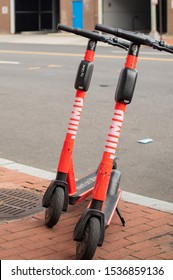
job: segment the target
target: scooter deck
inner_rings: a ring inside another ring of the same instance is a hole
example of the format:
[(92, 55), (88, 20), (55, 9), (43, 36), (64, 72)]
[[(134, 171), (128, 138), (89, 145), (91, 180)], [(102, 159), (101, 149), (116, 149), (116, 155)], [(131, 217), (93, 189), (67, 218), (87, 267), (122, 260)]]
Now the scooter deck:
[(94, 172), (76, 181), (76, 186), (77, 192), (73, 195), (69, 196), (69, 204), (73, 205), (74, 204), (80, 201), (86, 197), (91, 194), (93, 188), (95, 183), (97, 172), (98, 171), (94, 171)]
[(107, 196), (104, 209), (105, 219), (105, 227), (108, 227), (110, 223), (116, 209), (120, 198), (121, 196), (121, 192), (123, 191), (119, 190), (118, 191), (117, 193), (113, 195), (107, 194)]

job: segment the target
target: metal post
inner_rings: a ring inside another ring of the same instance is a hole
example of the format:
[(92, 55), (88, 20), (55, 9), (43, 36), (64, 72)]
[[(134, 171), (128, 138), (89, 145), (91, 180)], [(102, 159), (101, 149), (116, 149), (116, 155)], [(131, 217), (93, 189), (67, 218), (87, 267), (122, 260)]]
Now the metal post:
[(41, 31), (41, 1), (39, 0), (39, 5), (38, 18), (38, 31)]
[(10, 0), (10, 30), (11, 34), (14, 34), (15, 32), (15, 0)]
[(160, 25), (159, 28), (160, 34), (160, 38), (162, 41), (163, 30), (163, 26), (162, 11), (162, 0), (159, 0), (159, 21)]
[(52, 31), (55, 32), (56, 30), (56, 24), (57, 26), (56, 19), (56, 15), (57, 11), (56, 8), (57, 10), (56, 5), (56, 1), (54, 0), (52, 0)]
[(102, 22), (103, 14), (103, 1), (102, 0), (98, 0), (98, 23), (100, 23), (100, 25), (103, 21)]
[(150, 1), (151, 5), (151, 31), (149, 35), (156, 40), (159, 40), (160, 38), (158, 31), (157, 33), (156, 24), (156, 6), (157, 2), (156, 0), (154, 1), (155, 0), (150, 0), (151, 2)]

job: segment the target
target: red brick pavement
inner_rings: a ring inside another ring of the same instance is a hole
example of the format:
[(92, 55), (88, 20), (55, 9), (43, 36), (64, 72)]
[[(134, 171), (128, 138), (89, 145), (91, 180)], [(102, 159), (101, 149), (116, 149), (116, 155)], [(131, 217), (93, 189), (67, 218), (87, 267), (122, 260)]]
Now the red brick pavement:
[[(134, 204), (121, 201), (119, 206), (126, 221), (126, 227), (123, 227), (115, 214), (110, 226), (106, 231), (105, 240), (102, 247), (98, 247), (94, 259), (97, 260), (146, 260), (150, 259), (159, 260), (168, 260), (173, 259), (173, 214), (159, 211), (139, 205)], [(68, 212), (63, 213), (58, 224), (53, 229), (48, 229), (44, 224), (44, 211), (22, 219), (10, 221), (0, 221), (0, 260), (30, 260), (34, 259), (53, 260), (75, 260), (75, 243), (72, 238), (74, 227), (80, 216), (87, 205), (88, 201), (84, 201), (78, 205), (73, 206), (69, 206)], [(42, 195), (49, 183), (48, 181), (32, 176), (24, 174), (1, 167), (0, 168), (0, 188), (14, 188), (36, 190)]]

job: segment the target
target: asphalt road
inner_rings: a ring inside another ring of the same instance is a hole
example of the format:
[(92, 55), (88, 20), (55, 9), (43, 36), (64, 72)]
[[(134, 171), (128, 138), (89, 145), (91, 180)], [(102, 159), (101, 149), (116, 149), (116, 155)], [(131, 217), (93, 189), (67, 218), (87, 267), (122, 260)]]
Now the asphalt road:
[[(77, 68), (85, 50), (85, 46), (59, 46), (12, 44), (0, 43), (0, 157), (35, 167), (55, 172), (58, 159), (65, 135), (75, 93), (74, 84)], [(173, 202), (173, 124), (173, 73), (172, 69), (173, 61), (173, 56), (142, 48), (140, 58), (138, 62), (138, 79), (132, 103), (128, 105), (117, 150), (118, 166), (122, 173), (121, 186), (123, 190), (166, 201)], [(90, 88), (87, 94), (76, 141), (74, 157), (76, 176), (78, 178), (97, 168), (102, 155), (104, 145), (114, 107), (114, 95), (120, 71), (124, 65), (126, 52), (109, 47), (98, 46), (94, 71)], [(137, 140), (151, 138), (154, 142), (147, 144), (139, 144)]]

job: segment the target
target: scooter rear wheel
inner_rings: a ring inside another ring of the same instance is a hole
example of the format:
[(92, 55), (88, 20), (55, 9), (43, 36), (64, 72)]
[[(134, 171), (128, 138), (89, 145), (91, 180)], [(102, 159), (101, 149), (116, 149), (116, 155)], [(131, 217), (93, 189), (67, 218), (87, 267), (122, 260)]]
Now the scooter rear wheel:
[(88, 260), (92, 259), (96, 251), (100, 236), (100, 223), (99, 219), (95, 217), (91, 217), (87, 223), (83, 234), (82, 239), (80, 242), (77, 242), (76, 249), (76, 259), (79, 260)]
[(50, 205), (47, 209), (46, 207), (45, 216), (45, 221), (46, 225), (50, 228), (54, 226), (58, 221), (62, 212), (63, 207), (64, 203), (64, 192), (63, 188), (59, 187), (57, 187), (54, 192), (51, 200)]

